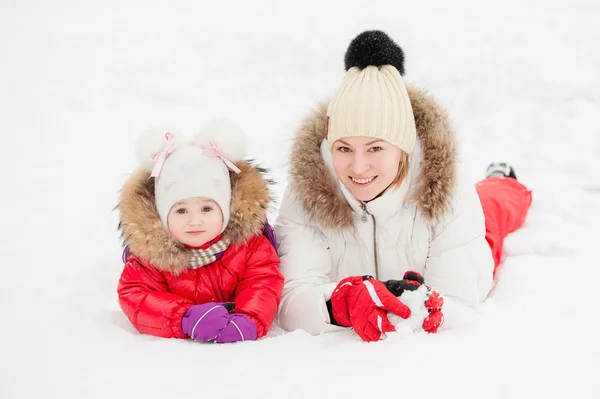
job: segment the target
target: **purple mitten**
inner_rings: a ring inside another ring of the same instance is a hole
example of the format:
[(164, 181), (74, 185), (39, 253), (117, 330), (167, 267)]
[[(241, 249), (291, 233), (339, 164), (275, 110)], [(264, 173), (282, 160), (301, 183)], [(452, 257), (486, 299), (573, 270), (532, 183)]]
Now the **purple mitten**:
[(217, 303), (211, 302), (203, 304), (194, 305), (189, 308), (182, 319), (182, 330), (193, 339), (197, 341), (207, 342), (215, 339), (223, 332), (227, 325), (230, 318), (229, 309), (233, 309), (234, 304), (230, 303)]
[(221, 334), (217, 338), (215, 342), (218, 343), (229, 343), (248, 340), (256, 340), (257, 336), (257, 327), (248, 317), (242, 314), (230, 314), (229, 322)]

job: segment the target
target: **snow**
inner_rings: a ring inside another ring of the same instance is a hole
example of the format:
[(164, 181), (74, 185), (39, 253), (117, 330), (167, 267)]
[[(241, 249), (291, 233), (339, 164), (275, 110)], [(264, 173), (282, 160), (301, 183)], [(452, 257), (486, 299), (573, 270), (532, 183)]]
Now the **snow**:
[(392, 313), (388, 313), (388, 320), (395, 326), (396, 331), (400, 333), (400, 330), (406, 330), (406, 333), (412, 333), (418, 331), (423, 331), (422, 326), (423, 320), (427, 317), (429, 313), (425, 306), (425, 302), (427, 299), (427, 287), (422, 285), (414, 291), (406, 291), (398, 298), (412, 311), (408, 318), (404, 319)]
[[(60, 397), (65, 398), (347, 397), (494, 398), (509, 397), (600, 398), (600, 342), (597, 297), (600, 268), (597, 251), (600, 234), (600, 99), (598, 2), (577, 0), (480, 2), (476, 1), (361, 1), (241, 2), (105, 0), (99, 2), (3, 0), (0, 15), (0, 118), (3, 127), (1, 221), (3, 227), (0, 350), (0, 398)], [(519, 178), (533, 190), (534, 202), (524, 227), (506, 240), (506, 258), (489, 299), (469, 323), (450, 323), (438, 335), (400, 332), (381, 342), (364, 345), (351, 330), (314, 337), (300, 331), (284, 334), (274, 326), (269, 338), (256, 342), (220, 346), (142, 336), (133, 329), (118, 307), (115, 290), (122, 265), (115, 210), (120, 186), (136, 165), (135, 142), (141, 130), (160, 123), (192, 137), (203, 123), (219, 115), (233, 118), (249, 135), (248, 152), (272, 170), (281, 196), (286, 181), (288, 149), (292, 132), (307, 111), (332, 93), (343, 77), (343, 55), (349, 40), (365, 29), (384, 29), (404, 48), (408, 81), (427, 88), (448, 108), (460, 137), (462, 161), (468, 164), (475, 182), (492, 160), (514, 163)]]

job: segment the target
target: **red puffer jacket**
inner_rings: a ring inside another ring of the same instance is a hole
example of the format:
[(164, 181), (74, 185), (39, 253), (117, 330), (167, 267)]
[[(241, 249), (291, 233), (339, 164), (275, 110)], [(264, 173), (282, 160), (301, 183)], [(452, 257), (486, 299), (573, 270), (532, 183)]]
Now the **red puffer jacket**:
[(117, 290), (121, 307), (131, 322), (140, 332), (162, 337), (186, 338), (180, 326), (183, 316), (191, 305), (209, 302), (235, 302), (234, 313), (241, 313), (247, 316), (256, 324), (258, 337), (264, 336), (268, 331), (275, 317), (281, 297), (284, 279), (278, 269), (279, 258), (272, 244), (262, 233), (270, 198), (266, 180), (260, 170), (247, 162), (237, 162), (240, 174), (230, 173), (232, 191), (229, 221), (222, 238), (231, 242), (220, 260), (194, 269), (188, 268), (193, 251), (174, 240), (163, 227), (154, 202), (154, 180), (147, 171), (139, 169), (124, 183), (118, 208), (120, 213), (120, 229), (129, 253)]
[(134, 256), (129, 256), (119, 282), (118, 293), (121, 307), (135, 328), (142, 333), (169, 338), (187, 338), (181, 327), (182, 317), (191, 305), (209, 302), (235, 302), (234, 313), (241, 313), (247, 316), (256, 324), (259, 338), (266, 334), (275, 317), (283, 286), (283, 278), (278, 269), (279, 258), (271, 243), (263, 235), (255, 235), (243, 244), (229, 246), (221, 259), (203, 267), (185, 270), (178, 275), (168, 272), (163, 272), (146, 262)]

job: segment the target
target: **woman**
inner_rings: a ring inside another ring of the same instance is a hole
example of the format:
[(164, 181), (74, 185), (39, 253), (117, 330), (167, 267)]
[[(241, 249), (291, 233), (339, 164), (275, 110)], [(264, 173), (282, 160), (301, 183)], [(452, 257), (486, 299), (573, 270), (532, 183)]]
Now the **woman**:
[(493, 165), (488, 171), (488, 178), (475, 187), (463, 179), (458, 167), (456, 140), (445, 111), (422, 90), (405, 86), (402, 78), (404, 57), (402, 50), (383, 32), (369, 31), (361, 34), (352, 41), (345, 55), (346, 75), (337, 92), (328, 104), (323, 104), (306, 119), (296, 135), (291, 158), (291, 177), (281, 205), (276, 225), (281, 261), (280, 269), (285, 278), (284, 292), (278, 316), (279, 323), (286, 330), (302, 329), (313, 334), (351, 326), (364, 341), (378, 340), (393, 329), (385, 315), (390, 311), (404, 318), (409, 314), (398, 298), (390, 298), (383, 280), (400, 280), (408, 270), (424, 276), (424, 284), (443, 295), (447, 321), (460, 308), (473, 308), (486, 298), (492, 286), (495, 269), (499, 263), (504, 236), (521, 226), (531, 202), (531, 193), (515, 179), (513, 169), (505, 165)]

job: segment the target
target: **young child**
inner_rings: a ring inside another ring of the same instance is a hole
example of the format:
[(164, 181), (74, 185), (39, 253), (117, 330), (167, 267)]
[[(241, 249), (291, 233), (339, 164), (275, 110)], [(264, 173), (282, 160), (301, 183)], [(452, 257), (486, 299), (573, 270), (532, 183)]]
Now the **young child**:
[(267, 333), (275, 317), (280, 300), (284, 281), (278, 269), (279, 261), (271, 228), (265, 221), (270, 199), (267, 183), (259, 169), (242, 160), (245, 144), (244, 136), (238, 126), (227, 120), (214, 120), (206, 125), (190, 144), (182, 143), (179, 137), (165, 131), (149, 131), (140, 137), (137, 153), (142, 165), (125, 183), (119, 204), (120, 224), (126, 248), (124, 255), (125, 265), (117, 289), (121, 308), (135, 328), (142, 333), (169, 338), (192, 338), (197, 341), (223, 343), (259, 339)]

